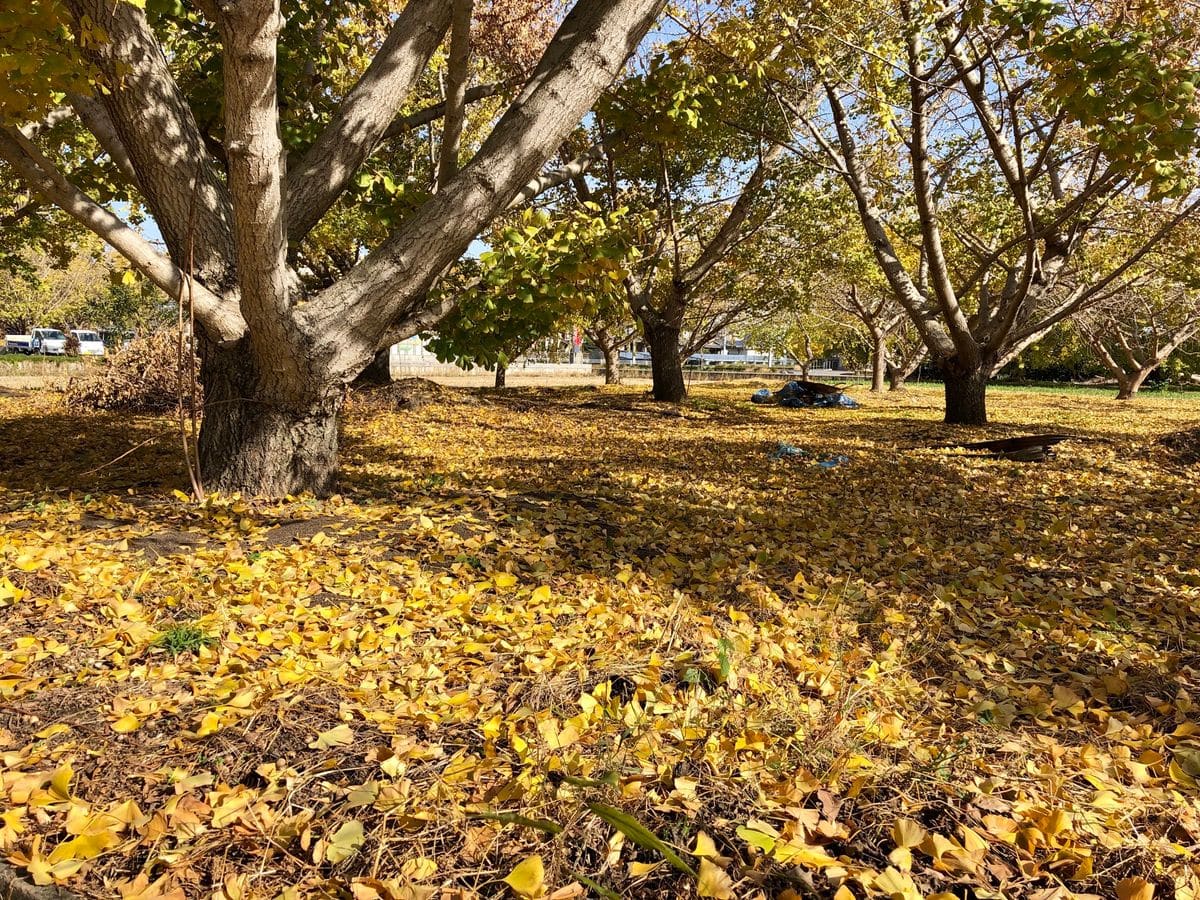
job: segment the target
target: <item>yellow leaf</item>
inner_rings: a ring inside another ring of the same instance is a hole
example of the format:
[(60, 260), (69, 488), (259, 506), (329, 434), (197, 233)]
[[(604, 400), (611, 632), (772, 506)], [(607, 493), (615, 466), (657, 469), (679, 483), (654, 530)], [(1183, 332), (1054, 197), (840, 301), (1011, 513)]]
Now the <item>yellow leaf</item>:
[(361, 847), (365, 840), (363, 824), (357, 820), (351, 820), (342, 825), (332, 836), (329, 840), (329, 845), (325, 855), (327, 860), (332, 863), (338, 863), (350, 857)]
[(551, 590), (549, 586), (541, 585), (532, 592), (531, 600), (536, 603), (543, 603), (548, 601), (551, 596)]
[(120, 843), (120, 838), (112, 831), (101, 830), (91, 833), (84, 834), (62, 843), (55, 847), (47, 858), (52, 865), (70, 859), (86, 860), (91, 859), (97, 856), (105, 850)]
[(140, 721), (134, 714), (126, 713), (111, 724), (112, 729), (119, 733), (129, 733), (137, 730), (140, 726)]
[(311, 748), (320, 749), (327, 749), (337, 746), (345, 746), (351, 744), (354, 739), (354, 733), (350, 726), (343, 723), (318, 735), (316, 739), (307, 746)]
[(53, 795), (59, 799), (66, 800), (70, 798), (70, 785), (73, 775), (73, 770), (69, 762), (65, 764), (55, 771), (50, 781), (50, 790)]
[(27, 554), (19, 555), (12, 563), (23, 572), (34, 572), (50, 565), (46, 559)]
[(819, 847), (811, 846), (794, 840), (784, 844), (777, 844), (775, 848), (775, 856), (781, 863), (801, 865), (814, 868), (823, 868), (837, 864), (837, 860)]
[(922, 843), (920, 849), (936, 860), (940, 859), (944, 855), (958, 848), (956, 844), (945, 837), (941, 835), (934, 834), (928, 836)]
[(40, 739), (46, 739), (61, 734), (70, 732), (72, 728), (64, 723), (57, 723), (43, 729), (34, 735)]
[(881, 874), (875, 877), (873, 886), (886, 894), (893, 900), (923, 900), (922, 895), (918, 890), (911, 877), (906, 873), (901, 873), (897, 869), (889, 867)]
[(1117, 882), (1115, 887), (1118, 900), (1152, 900), (1155, 888), (1153, 884), (1140, 877), (1130, 877)]
[(712, 839), (702, 830), (697, 833), (695, 847), (692, 852), (694, 856), (713, 858), (720, 856)]
[(733, 896), (733, 882), (728, 874), (708, 859), (704, 858), (700, 861), (697, 883), (697, 892), (700, 897), (715, 898), (719, 900), (730, 900)]
[(493, 581), (497, 589), (508, 589), (516, 585), (518, 580), (516, 576), (506, 572), (502, 572), (497, 574), (493, 577)]
[(662, 865), (662, 861), (648, 862), (633, 861), (629, 863), (628, 869), (631, 876), (638, 877), (648, 874), (656, 870)]
[(219, 715), (214, 712), (208, 712), (202, 719), (196, 733), (197, 737), (206, 737), (220, 730), (222, 723)]
[(926, 839), (926, 832), (919, 824), (912, 820), (906, 819), (897, 819), (893, 825), (892, 834), (893, 841), (898, 848), (910, 848), (919, 846)]
[(888, 854), (888, 859), (895, 867), (904, 872), (912, 871), (912, 853), (910, 848), (906, 847), (897, 847)]
[(514, 868), (504, 880), (520, 898), (537, 898), (543, 896), (545, 892), (544, 880), (545, 876), (544, 865), (541, 855), (534, 854), (526, 858)]

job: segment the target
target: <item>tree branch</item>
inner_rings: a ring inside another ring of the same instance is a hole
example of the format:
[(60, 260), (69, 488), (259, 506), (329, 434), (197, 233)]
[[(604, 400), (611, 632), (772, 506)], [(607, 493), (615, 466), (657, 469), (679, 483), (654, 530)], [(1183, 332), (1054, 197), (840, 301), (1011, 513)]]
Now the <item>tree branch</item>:
[[(331, 356), (330, 365), (341, 377), (352, 378), (378, 346), (392, 323), (421, 311), (422, 298), (443, 268), (459, 256), (483, 227), (510, 204), (522, 186), (532, 178), (613, 79), (662, 9), (665, 0), (579, 0), (568, 14), (523, 91), (511, 105), (470, 163), (340, 282), (307, 303), (311, 333), (328, 335), (316, 351)], [(348, 329), (354, 333), (355, 341), (344, 340)]]
[[(420, 127), (427, 125), (444, 117), (447, 109), (446, 100), (426, 107), (414, 113), (395, 119), (383, 133), (382, 141), (392, 140)], [(464, 103), (469, 104), (498, 95), (514, 87), (520, 82), (517, 78), (476, 86), (466, 90), (464, 94)]]
[[(104, 31), (108, 40), (84, 45), (83, 51), (114, 89), (97, 96), (137, 176), (136, 183), (176, 262), (182, 259), (183, 247), (190, 239), (194, 244), (196, 272), (205, 283), (224, 287), (232, 283), (234, 255), (229, 196), (225, 184), (211, 163), (193, 115), (171, 75), (167, 59), (142, 10), (131, 3), (113, 3), (108, 0), (64, 0), (77, 24), (86, 19)], [(200, 180), (194, 192), (191, 186), (198, 170)]]
[(779, 144), (772, 144), (760, 157), (756, 166), (718, 230), (704, 247), (695, 261), (683, 272), (681, 279), (686, 285), (693, 286), (703, 279), (708, 273), (729, 251), (737, 240), (739, 232), (749, 216), (767, 178), (772, 165), (782, 153), (783, 147)]
[(276, 80), (276, 47), (282, 23), (278, 0), (239, 0), (221, 5), (218, 18), (224, 53), (225, 148), (229, 161), (229, 182), (233, 203), (233, 222), (243, 314), (250, 326), (250, 339), (262, 359), (287, 360), (294, 365), (299, 353), (287, 354), (288, 348), (298, 352), (290, 324), (282, 177), (285, 155), (279, 132)]
[(448, 182), (458, 170), (459, 146), (465, 118), (465, 94), (470, 56), (471, 21), (473, 9), (473, 0), (450, 0), (453, 9), (451, 25), (450, 52), (447, 66), (446, 113), (443, 126), (435, 188)]
[[(184, 274), (168, 257), (160, 253), (143, 237), (110, 212), (98, 205), (67, 179), (27, 141), (10, 129), (0, 127), (0, 155), (36, 193), (63, 210), (122, 254), (133, 266), (169, 296), (179, 297)], [(235, 303), (224, 300), (201, 283), (194, 281), (192, 289), (197, 317), (212, 336), (219, 342), (236, 341), (244, 335), (247, 327)]]
[(133, 162), (103, 104), (94, 98), (76, 94), (69, 94), (68, 99), (80, 120), (95, 137), (120, 172), (135, 188), (139, 187), (138, 178)]
[(446, 0), (411, 0), (398, 16), (386, 40), (364, 74), (339, 107), (330, 122), (303, 156), (290, 167), (286, 183), (288, 210), (287, 232), (289, 240), (296, 242), (303, 238), (342, 194), (361, 165), (379, 143), (440, 43), (450, 22), (452, 7)]

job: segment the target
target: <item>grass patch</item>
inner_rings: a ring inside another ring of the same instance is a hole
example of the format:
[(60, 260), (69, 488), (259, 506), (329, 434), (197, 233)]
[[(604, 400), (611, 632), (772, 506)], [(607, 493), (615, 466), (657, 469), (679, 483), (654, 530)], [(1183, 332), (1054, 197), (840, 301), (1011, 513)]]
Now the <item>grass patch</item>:
[(158, 635), (152, 642), (151, 646), (166, 650), (175, 656), (185, 653), (198, 653), (200, 649), (213, 646), (216, 642), (216, 638), (208, 634), (193, 623), (180, 623), (172, 626)]

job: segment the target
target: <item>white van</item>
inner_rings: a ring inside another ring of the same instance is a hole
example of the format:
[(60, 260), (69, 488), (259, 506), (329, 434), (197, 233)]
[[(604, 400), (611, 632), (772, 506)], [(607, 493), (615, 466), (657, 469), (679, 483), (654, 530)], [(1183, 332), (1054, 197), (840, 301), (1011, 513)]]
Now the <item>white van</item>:
[(80, 356), (105, 356), (105, 346), (99, 332), (88, 330), (76, 330), (70, 332), (78, 341), (79, 347), (78, 351)]

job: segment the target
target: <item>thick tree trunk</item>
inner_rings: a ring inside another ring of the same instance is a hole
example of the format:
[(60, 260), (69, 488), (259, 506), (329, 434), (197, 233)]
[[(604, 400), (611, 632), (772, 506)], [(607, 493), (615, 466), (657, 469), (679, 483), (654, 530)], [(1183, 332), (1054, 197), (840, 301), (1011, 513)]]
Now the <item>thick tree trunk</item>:
[(497, 365), (495, 372), (495, 378), (494, 387), (498, 389), (504, 388), (506, 385), (506, 380), (507, 366), (503, 365)]
[(887, 365), (887, 375), (890, 391), (899, 391), (904, 390), (907, 374), (903, 368), (898, 366)]
[(878, 334), (873, 336), (872, 359), (872, 379), (871, 392), (880, 392), (884, 390), (887, 367), (887, 352), (886, 335)]
[(386, 348), (377, 352), (372, 361), (355, 380), (355, 384), (384, 385), (391, 383), (390, 354), (390, 348)]
[(948, 424), (978, 425), (987, 424), (986, 403), (986, 388), (989, 376), (986, 368), (964, 370), (951, 365), (943, 364), (945, 396), (945, 413), (944, 422)]
[(687, 392), (680, 357), (680, 328), (664, 324), (653, 326), (644, 322), (644, 334), (650, 349), (652, 372), (652, 394), (654, 399), (662, 402), (679, 403), (685, 399)]
[(1116, 399), (1121, 400), (1132, 400), (1137, 394), (1147, 378), (1152, 372), (1154, 367), (1150, 367), (1138, 371), (1130, 375), (1118, 376), (1118, 393)]
[(602, 348), (604, 356), (604, 366), (605, 384), (612, 385), (620, 383), (619, 352), (615, 346), (607, 346)]
[(202, 479), (206, 490), (278, 497), (308, 492), (324, 497), (333, 491), (337, 467), (338, 441), (338, 417), (343, 392), (335, 387), (304, 401), (284, 401), (271, 397), (255, 374), (245, 347), (206, 353), (202, 368), (205, 412), (199, 436), (199, 456)]

